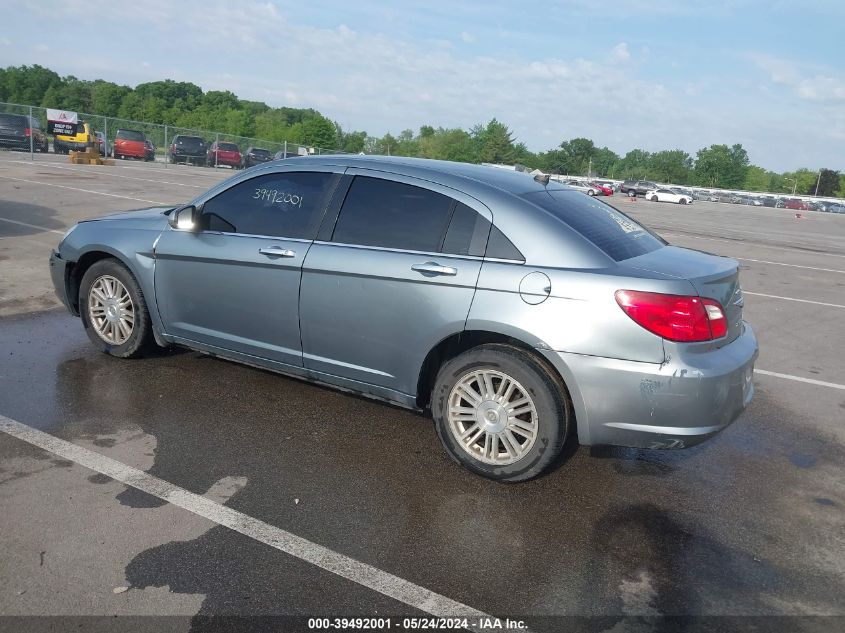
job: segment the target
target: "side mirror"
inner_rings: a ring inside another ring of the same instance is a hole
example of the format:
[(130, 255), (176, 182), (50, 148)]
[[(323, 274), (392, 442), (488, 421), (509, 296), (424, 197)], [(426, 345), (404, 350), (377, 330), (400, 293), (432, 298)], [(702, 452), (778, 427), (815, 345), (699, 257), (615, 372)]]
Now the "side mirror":
[(171, 212), (169, 219), (170, 226), (175, 229), (190, 231), (195, 231), (199, 230), (199, 210), (193, 205), (190, 205), (178, 208)]

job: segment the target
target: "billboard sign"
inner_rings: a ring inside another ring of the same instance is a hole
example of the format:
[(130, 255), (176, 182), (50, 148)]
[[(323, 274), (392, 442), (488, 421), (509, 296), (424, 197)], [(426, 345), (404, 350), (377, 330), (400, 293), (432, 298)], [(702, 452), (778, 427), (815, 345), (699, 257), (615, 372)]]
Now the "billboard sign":
[(61, 110), (47, 109), (47, 119), (48, 121), (47, 132), (53, 134), (73, 136), (77, 133), (78, 115), (76, 112), (65, 111)]

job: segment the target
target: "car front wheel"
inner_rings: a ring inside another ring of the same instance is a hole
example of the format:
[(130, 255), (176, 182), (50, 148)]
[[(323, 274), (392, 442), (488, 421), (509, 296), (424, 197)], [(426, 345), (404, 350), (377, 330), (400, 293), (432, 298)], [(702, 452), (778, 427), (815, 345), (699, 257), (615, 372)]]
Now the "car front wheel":
[(141, 356), (155, 345), (149, 313), (140, 287), (131, 272), (119, 261), (109, 258), (94, 263), (84, 274), (80, 285), (79, 300), (79, 310), (85, 330), (92, 342), (104, 352), (117, 357), (128, 358)]
[(651, 197), (651, 201), (656, 202), (658, 202), (659, 201), (658, 196), (655, 195)]
[(559, 454), (569, 431), (571, 406), (565, 386), (545, 363), (520, 348), (499, 344), (490, 344), (474, 348), (445, 363), (438, 374), (432, 396), (431, 407), (438, 435), (450, 457), (476, 474), (499, 481), (516, 482), (536, 477), (548, 467)]

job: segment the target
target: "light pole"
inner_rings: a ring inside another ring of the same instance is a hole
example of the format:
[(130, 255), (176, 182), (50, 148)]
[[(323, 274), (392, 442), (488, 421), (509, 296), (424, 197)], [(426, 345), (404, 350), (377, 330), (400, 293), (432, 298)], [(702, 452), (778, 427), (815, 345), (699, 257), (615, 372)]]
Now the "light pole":
[(797, 185), (797, 179), (790, 178), (788, 177), (784, 177), (784, 181), (785, 180), (793, 182), (793, 186), (792, 195), (794, 196), (796, 191)]
[(814, 195), (817, 196), (818, 194), (818, 190), (820, 183), (821, 170), (820, 168), (818, 175), (817, 182)]

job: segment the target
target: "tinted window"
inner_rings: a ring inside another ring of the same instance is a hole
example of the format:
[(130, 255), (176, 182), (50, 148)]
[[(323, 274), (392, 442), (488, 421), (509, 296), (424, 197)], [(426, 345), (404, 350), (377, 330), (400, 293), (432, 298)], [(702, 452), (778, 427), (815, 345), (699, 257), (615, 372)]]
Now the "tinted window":
[(22, 115), (0, 113), (0, 125), (8, 127), (26, 127), (27, 122), (27, 118)]
[(357, 176), (352, 183), (340, 213), (333, 237), (334, 242), (432, 252), (438, 252), (452, 208), (452, 199), (432, 191), (411, 185), (375, 178)]
[(484, 255), (485, 247), (491, 224), (482, 216), (471, 208), (461, 203), (456, 203), (453, 215), (443, 243), (442, 252), (451, 254), (479, 256)]
[(542, 208), (572, 228), (616, 261), (623, 260), (656, 250), (664, 245), (663, 241), (634, 220), (609, 205), (578, 193), (562, 190), (549, 190), (551, 191), (525, 194), (523, 198)]
[(486, 257), (491, 258), (524, 261), (524, 256), (500, 230), (497, 226), (492, 226), (486, 251)]
[(291, 172), (263, 175), (235, 185), (205, 203), (202, 210), (204, 230), (305, 239), (313, 239), (333, 174), (314, 172)]
[(118, 130), (116, 136), (117, 139), (126, 140), (137, 141), (141, 141), (145, 140), (143, 133), (138, 131), (128, 130)]
[(180, 136), (176, 138), (175, 144), (182, 146), (191, 147), (198, 147), (204, 144), (204, 140), (198, 137), (186, 136)]
[(261, 157), (269, 156), (270, 152), (268, 150), (257, 148), (253, 148), (251, 151), (252, 154), (256, 156), (263, 156)]

